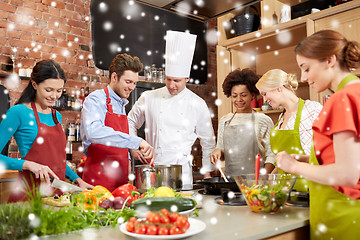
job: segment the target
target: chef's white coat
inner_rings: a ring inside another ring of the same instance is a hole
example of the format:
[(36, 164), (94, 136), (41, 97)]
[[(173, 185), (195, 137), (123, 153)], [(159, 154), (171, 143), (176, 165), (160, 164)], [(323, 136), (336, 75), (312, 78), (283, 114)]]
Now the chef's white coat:
[(128, 115), (129, 129), (131, 135), (136, 135), (136, 131), (145, 123), (145, 137), (147, 142), (155, 148), (155, 164), (182, 164), (182, 173), (183, 189), (192, 189), (193, 178), (192, 175), (192, 161), (191, 148), (197, 138), (199, 138), (203, 153), (202, 158), (202, 166), (204, 171), (208, 172), (213, 170), (213, 166), (210, 162), (210, 154), (215, 148), (215, 139), (211, 119), (210, 112), (204, 100), (185, 87), (185, 89), (176, 95), (171, 95), (166, 87), (144, 92), (134, 105)]

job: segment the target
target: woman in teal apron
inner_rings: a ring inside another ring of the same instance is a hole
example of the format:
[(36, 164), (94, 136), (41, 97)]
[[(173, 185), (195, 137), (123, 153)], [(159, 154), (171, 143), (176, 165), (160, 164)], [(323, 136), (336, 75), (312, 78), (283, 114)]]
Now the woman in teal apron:
[[(285, 108), (284, 112), (280, 115), (279, 120), (275, 125), (270, 134), (270, 143), (272, 151), (276, 154), (282, 151), (286, 151), (289, 154), (303, 154), (308, 155), (310, 154), (312, 134), (312, 123), (318, 116), (323, 106), (318, 102), (300, 99), (296, 96), (295, 91), (298, 86), (298, 82), (293, 74), (289, 74), (279, 69), (274, 69), (265, 73), (260, 79), (256, 85), (263, 97), (265, 102), (267, 102), (274, 108), (281, 106)], [(293, 189), (300, 192), (307, 192), (309, 184), (306, 179), (299, 176)], [(282, 174), (287, 173), (278, 168), (278, 173)]]
[(220, 119), (218, 131), (218, 139), (216, 148), (210, 156), (210, 160), (214, 164), (220, 160), (222, 154), (224, 154), (225, 162), (225, 174), (229, 176), (235, 176), (243, 174), (255, 173), (255, 157), (259, 152), (264, 160), (264, 167), (268, 173), (273, 170), (275, 156), (272, 152), (269, 143), (269, 137), (273, 124), (271, 118), (262, 113), (256, 113), (251, 107), (251, 101), (255, 99), (259, 92), (256, 88), (255, 85), (259, 78), (254, 72), (248, 69), (237, 69), (228, 74), (223, 83), (223, 90), (225, 95), (230, 98), (236, 111), (235, 113), (230, 113), (224, 116)]
[(300, 68), (302, 81), (306, 82), (318, 92), (322, 92), (328, 88), (335, 92), (324, 105), (323, 109), (313, 127), (314, 133), (313, 144), (309, 164), (297, 161), (284, 152), (279, 153), (276, 158), (278, 166), (288, 172), (298, 174), (312, 181), (310, 185), (310, 227), (311, 239), (359, 239), (360, 235), (360, 173), (359, 169), (360, 159), (360, 80), (349, 71), (351, 69), (360, 67), (360, 45), (356, 42), (349, 41), (339, 33), (331, 30), (325, 30), (315, 33), (302, 41), (295, 49), (297, 61)]

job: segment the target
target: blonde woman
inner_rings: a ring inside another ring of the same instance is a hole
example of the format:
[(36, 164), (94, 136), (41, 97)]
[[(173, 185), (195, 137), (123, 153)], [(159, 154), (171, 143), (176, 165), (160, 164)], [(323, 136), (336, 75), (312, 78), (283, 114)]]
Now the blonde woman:
[[(318, 102), (308, 100), (304, 100), (298, 97), (295, 92), (298, 86), (298, 82), (294, 74), (289, 74), (279, 69), (274, 69), (265, 73), (259, 80), (256, 86), (265, 101), (274, 108), (281, 106), (285, 108), (283, 112), (279, 117), (279, 120), (271, 131), (270, 138), (270, 143), (272, 151), (276, 154), (282, 151), (285, 151), (289, 154), (297, 154), (310, 155), (311, 143), (313, 134), (312, 127), (313, 122), (318, 116), (323, 106)], [(294, 187), (295, 190), (304, 192), (308, 190), (308, 185), (305, 179), (298, 179)], [(285, 173), (285, 172), (278, 168), (278, 173)]]

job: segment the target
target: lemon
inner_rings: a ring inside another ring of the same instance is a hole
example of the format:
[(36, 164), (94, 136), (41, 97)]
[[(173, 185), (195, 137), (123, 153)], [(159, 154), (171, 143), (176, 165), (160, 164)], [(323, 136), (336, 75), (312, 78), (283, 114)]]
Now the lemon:
[(175, 197), (175, 195), (173, 189), (168, 187), (163, 186), (158, 188), (155, 191), (154, 196), (157, 197)]

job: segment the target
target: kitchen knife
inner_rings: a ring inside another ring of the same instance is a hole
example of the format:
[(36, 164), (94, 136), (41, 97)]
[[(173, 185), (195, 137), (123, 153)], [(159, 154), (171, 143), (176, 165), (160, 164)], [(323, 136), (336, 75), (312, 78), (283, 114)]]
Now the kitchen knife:
[(85, 191), (85, 190), (79, 187), (74, 185), (61, 180), (55, 179), (53, 179), (52, 184), (51, 186), (59, 189), (63, 192), (69, 192), (71, 193), (76, 192), (80, 192)]

